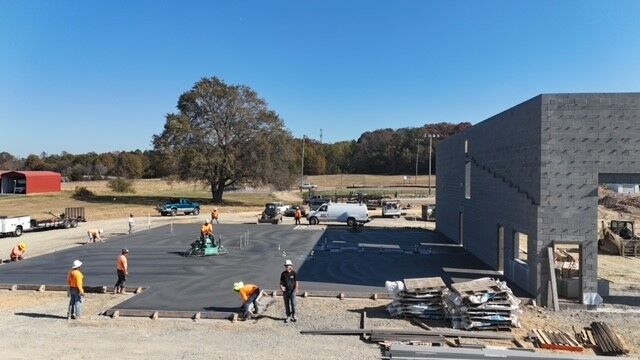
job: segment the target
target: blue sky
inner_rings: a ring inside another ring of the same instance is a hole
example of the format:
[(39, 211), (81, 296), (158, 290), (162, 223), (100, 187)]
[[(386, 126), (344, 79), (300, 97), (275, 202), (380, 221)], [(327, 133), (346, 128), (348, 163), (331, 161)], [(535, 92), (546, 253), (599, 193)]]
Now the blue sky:
[(540, 93), (559, 92), (634, 92), (640, 90), (640, 1), (286, 1), (25, 1), (0, 0), (0, 150), (23, 156), (44, 151), (48, 153), (149, 149), (152, 135), (162, 131), (165, 113), (174, 112), (178, 97), (203, 76), (219, 76), (228, 83), (245, 84), (256, 90), (283, 119), (294, 135), (318, 138), (322, 127), (325, 142), (355, 139), (363, 132), (380, 128), (414, 127), (433, 122), (477, 122)]

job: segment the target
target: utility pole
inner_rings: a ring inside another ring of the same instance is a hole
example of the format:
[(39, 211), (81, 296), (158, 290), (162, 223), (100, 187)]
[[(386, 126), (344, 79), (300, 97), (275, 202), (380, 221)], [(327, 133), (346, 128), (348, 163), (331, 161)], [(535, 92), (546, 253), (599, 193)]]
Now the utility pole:
[(418, 171), (418, 166), (419, 150), (420, 144), (418, 140), (417, 144), (416, 157), (416, 170), (414, 183), (417, 185)]
[(440, 136), (436, 134), (428, 134), (429, 140), (429, 168), (428, 189), (428, 195), (430, 198), (431, 194), (431, 189), (432, 185), (431, 181), (432, 167), (431, 163), (432, 159), (432, 139)]
[(323, 142), (323, 130), (321, 127), (320, 132), (320, 144), (324, 143)]
[(304, 152), (305, 146), (305, 135), (303, 135), (302, 142), (302, 161), (301, 170), (301, 181), (300, 185), (301, 187), (301, 191), (303, 190), (304, 178), (304, 156), (305, 150)]

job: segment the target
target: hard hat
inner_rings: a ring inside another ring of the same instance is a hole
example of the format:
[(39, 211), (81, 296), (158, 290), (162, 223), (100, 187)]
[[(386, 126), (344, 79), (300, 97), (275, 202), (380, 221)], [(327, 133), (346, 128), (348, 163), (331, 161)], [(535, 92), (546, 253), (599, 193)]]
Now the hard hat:
[(99, 229), (98, 232), (100, 234), (101, 234), (105, 231), (103, 229)]
[(205, 224), (209, 224), (209, 219), (205, 219)]
[(284, 264), (284, 266), (293, 266), (292, 261), (290, 260), (286, 260)]
[(298, 205), (297, 207), (296, 205), (296, 209), (299, 209)]
[(122, 254), (126, 254), (130, 252), (129, 251), (127, 248), (123, 248), (121, 251)]
[(18, 244), (18, 248), (22, 250), (26, 250), (27, 246), (25, 243), (22, 242)]
[(242, 281), (234, 283), (233, 288), (234, 291), (239, 291), (243, 286), (244, 288), (244, 283)]
[(217, 211), (218, 210), (217, 207), (213, 207), (215, 208), (212, 210)]
[(83, 263), (79, 260), (75, 260), (74, 259), (72, 268), (75, 269), (81, 267)]

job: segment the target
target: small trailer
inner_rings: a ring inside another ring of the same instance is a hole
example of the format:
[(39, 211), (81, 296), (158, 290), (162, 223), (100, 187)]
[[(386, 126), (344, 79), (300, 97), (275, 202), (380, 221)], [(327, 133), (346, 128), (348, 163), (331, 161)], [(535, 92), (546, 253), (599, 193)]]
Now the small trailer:
[(31, 228), (31, 220), (29, 216), (20, 216), (14, 217), (0, 216), (0, 235), (10, 235), (16, 237), (21, 236), (24, 231), (29, 231)]
[(65, 229), (74, 228), (78, 226), (78, 221), (84, 221), (79, 218), (71, 218), (67, 217), (64, 213), (57, 216), (51, 212), (45, 212), (53, 217), (50, 219), (41, 220), (31, 219), (30, 221), (31, 231), (45, 230), (50, 229)]

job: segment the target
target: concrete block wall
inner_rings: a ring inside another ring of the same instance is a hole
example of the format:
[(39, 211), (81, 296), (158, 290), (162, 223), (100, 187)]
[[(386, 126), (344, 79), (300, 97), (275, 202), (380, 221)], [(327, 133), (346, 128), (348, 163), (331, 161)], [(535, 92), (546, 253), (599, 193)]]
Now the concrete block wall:
[[(459, 213), (463, 212), (463, 245), (491, 267), (498, 268), (498, 226), (504, 226), (504, 250), (503, 255), (505, 276), (515, 282), (523, 289), (534, 294), (536, 289), (530, 285), (535, 283), (537, 274), (529, 269), (529, 265), (515, 260), (514, 233), (518, 231), (529, 235), (528, 249), (529, 261), (536, 264), (537, 205), (539, 201), (540, 159), (540, 97), (536, 97), (474, 126), (466, 131), (443, 141), (438, 145), (437, 158), (438, 163), (437, 200), (437, 229), (455, 241), (460, 241)], [(464, 190), (464, 166), (466, 161), (471, 161), (471, 198), (466, 200)], [(467, 155), (463, 150), (467, 140)]]
[[(505, 276), (544, 302), (547, 293), (548, 271), (546, 249), (552, 242), (578, 242), (583, 245), (582, 270), (582, 287), (584, 292), (597, 292), (597, 188), (599, 183), (640, 183), (640, 93), (620, 93), (616, 94), (546, 94), (538, 96), (478, 124), (464, 132), (445, 140), (438, 145), (437, 229), (455, 241), (459, 241), (459, 213), (463, 212), (464, 246), (490, 265), (497, 266), (498, 249), (497, 236), (497, 224), (504, 226), (505, 240)], [(515, 230), (529, 235), (527, 265), (515, 260), (514, 235)], [(471, 199), (464, 198), (465, 161), (471, 161)], [(468, 140), (468, 154), (464, 153), (464, 140)]]
[[(597, 292), (597, 203), (598, 199), (597, 188), (599, 183), (618, 182), (640, 183), (640, 94), (636, 93), (546, 94), (541, 97), (542, 114), (541, 121), (542, 138), (541, 147), (541, 205), (538, 212), (539, 226), (537, 249), (540, 254), (551, 242), (581, 241), (583, 247), (582, 272), (582, 287), (584, 292)], [(541, 276), (537, 287), (545, 294), (548, 270), (544, 266), (539, 269)]]

